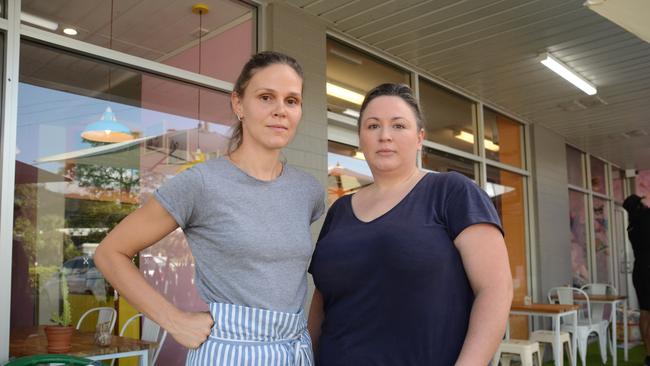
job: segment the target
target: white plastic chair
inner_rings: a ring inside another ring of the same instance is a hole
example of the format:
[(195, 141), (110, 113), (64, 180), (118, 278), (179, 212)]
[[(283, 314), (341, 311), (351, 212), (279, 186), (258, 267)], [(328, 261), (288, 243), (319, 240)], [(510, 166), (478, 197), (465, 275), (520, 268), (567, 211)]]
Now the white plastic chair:
[(96, 307), (88, 310), (81, 316), (75, 328), (79, 330), (85, 318), (89, 315), (94, 312), (98, 312), (97, 324), (111, 321), (110, 322), (110, 332), (112, 333), (114, 328), (117, 316), (117, 312), (114, 308), (108, 307)]
[[(596, 333), (599, 340), (601, 359), (604, 365), (607, 361), (607, 330), (608, 322), (605, 320), (596, 320), (591, 315), (591, 304), (588, 294), (584, 291), (578, 288), (568, 287), (556, 287), (549, 290), (548, 295), (549, 303), (574, 304), (574, 296), (580, 296), (584, 298), (584, 302), (579, 303), (578, 315), (577, 334), (573, 334), (576, 338), (578, 351), (583, 365), (586, 365), (586, 360), (587, 344), (588, 338), (591, 333)], [(563, 319), (561, 330), (565, 332), (573, 333), (574, 329), (573, 324), (573, 319), (569, 320)]]
[(540, 347), (539, 343), (535, 341), (512, 339), (503, 340), (493, 358), (492, 366), (498, 366), (500, 362), (502, 366), (509, 366), (512, 358), (512, 354), (520, 356), (521, 366), (533, 366), (533, 362), (536, 357), (537, 361), (537, 365), (541, 366)]
[(154, 352), (150, 354), (149, 365), (154, 366), (167, 335), (167, 331), (163, 329), (161, 334), (161, 327), (152, 320), (140, 313), (138, 313), (127, 320), (122, 327), (119, 335), (123, 336), (130, 324), (139, 318), (143, 318), (140, 340), (154, 342), (158, 343), (157, 347)]
[[(544, 359), (544, 354), (547, 343), (551, 347), (554, 352), (554, 346), (555, 332), (548, 330), (536, 330), (531, 333), (528, 340), (539, 342), (540, 344), (540, 355), (541, 359)], [(573, 353), (571, 345), (571, 341), (569, 333), (565, 332), (560, 332), (560, 339), (561, 347), (567, 350), (568, 359), (571, 360), (573, 359)]]
[[(617, 309), (612, 309), (612, 306), (607, 304), (594, 303), (592, 306), (592, 311), (591, 315), (593, 320), (606, 320), (609, 325), (616, 326), (612, 325), (613, 313)], [(617, 289), (612, 285), (604, 283), (590, 283), (581, 287), (581, 289), (591, 295), (618, 295)], [(613, 345), (610, 340), (608, 343), (611, 355), (614, 352)]]

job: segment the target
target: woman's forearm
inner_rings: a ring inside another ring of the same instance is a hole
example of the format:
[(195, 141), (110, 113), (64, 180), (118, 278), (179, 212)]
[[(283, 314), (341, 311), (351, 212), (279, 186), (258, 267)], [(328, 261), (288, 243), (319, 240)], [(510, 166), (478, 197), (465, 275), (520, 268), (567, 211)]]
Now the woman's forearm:
[(500, 343), (504, 335), (510, 306), (512, 299), (512, 288), (506, 284), (501, 284), (494, 287), (481, 290), (475, 298), (471, 312), (468, 331), (460, 354), (456, 364), (458, 366), (466, 366), (486, 365), (490, 362)]
[(175, 319), (179, 310), (149, 284), (129, 257), (121, 253), (107, 249), (107, 247), (100, 245), (95, 254), (95, 263), (105, 277), (118, 292), (128, 300), (129, 304), (166, 329), (170, 331), (174, 325), (171, 319)]
[(149, 284), (131, 260), (135, 254), (156, 243), (178, 227), (175, 221), (155, 199), (151, 199), (143, 206), (128, 216), (106, 236), (97, 248), (94, 259), (97, 266), (107, 279), (129, 303), (169, 332), (180, 344), (190, 348), (196, 348), (207, 338), (210, 333), (213, 322), (211, 315), (207, 313), (186, 312), (179, 309), (166, 299)]
[(312, 299), (310, 310), (308, 318), (308, 330), (312, 339), (312, 343), (314, 354), (317, 354), (321, 332), (321, 328), (324, 317), (324, 310), (323, 306), (324, 304), (322, 296), (318, 289), (315, 289)]

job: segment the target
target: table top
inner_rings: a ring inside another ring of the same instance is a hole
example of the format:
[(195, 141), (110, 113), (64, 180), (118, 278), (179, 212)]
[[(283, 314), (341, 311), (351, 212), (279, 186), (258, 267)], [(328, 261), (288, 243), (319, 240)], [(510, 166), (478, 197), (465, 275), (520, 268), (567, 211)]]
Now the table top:
[[(605, 302), (613, 301), (617, 301), (626, 300), (628, 296), (616, 295), (599, 295), (591, 294), (587, 296), (589, 296), (589, 300), (592, 301), (607, 301)], [(579, 295), (575, 295), (575, 299), (578, 300), (585, 300), (583, 296)]]
[(520, 312), (526, 312), (543, 313), (556, 314), (563, 313), (579, 309), (579, 305), (553, 304), (533, 303), (529, 305), (521, 304), (511, 304), (511, 311)]
[[(94, 332), (83, 332), (74, 330), (71, 343), (72, 349), (66, 354), (82, 357), (87, 357), (145, 350), (153, 351), (157, 344), (156, 342), (150, 342), (113, 335), (110, 346), (99, 346), (94, 343)], [(17, 328), (12, 328), (10, 332), (10, 349), (9, 353), (11, 357), (18, 357), (42, 354), (47, 354), (47, 340), (44, 331), (44, 326), (33, 326), (35, 327)]]

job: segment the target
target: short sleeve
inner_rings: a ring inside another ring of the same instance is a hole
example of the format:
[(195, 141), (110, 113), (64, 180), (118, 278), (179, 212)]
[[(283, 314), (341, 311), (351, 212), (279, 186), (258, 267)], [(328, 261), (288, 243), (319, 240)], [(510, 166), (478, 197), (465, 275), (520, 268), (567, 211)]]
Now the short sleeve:
[(471, 225), (485, 223), (493, 225), (503, 233), (501, 222), (495, 207), (490, 198), (479, 186), (465, 176), (455, 172), (447, 174), (446, 190), (444, 207), (445, 217), (450, 236), (453, 240), (465, 229)]
[(203, 189), (203, 181), (201, 173), (198, 167), (193, 167), (177, 175), (166, 182), (154, 191), (154, 196), (159, 203), (164, 207), (182, 229), (192, 226), (191, 224), (192, 218), (195, 214), (197, 198), (200, 196)]
[[(332, 220), (336, 213), (339, 202), (343, 200), (340, 198), (334, 202), (332, 206), (328, 210), (322, 226), (318, 238), (319, 242), (328, 232), (332, 223)], [(310, 263), (308, 270), (309, 273), (312, 273), (312, 263)], [(324, 205), (324, 200), (323, 203)]]
[(324, 194), (321, 196), (317, 196), (316, 201), (313, 208), (310, 223), (312, 223), (319, 219), (324, 213), (325, 209), (325, 196)]

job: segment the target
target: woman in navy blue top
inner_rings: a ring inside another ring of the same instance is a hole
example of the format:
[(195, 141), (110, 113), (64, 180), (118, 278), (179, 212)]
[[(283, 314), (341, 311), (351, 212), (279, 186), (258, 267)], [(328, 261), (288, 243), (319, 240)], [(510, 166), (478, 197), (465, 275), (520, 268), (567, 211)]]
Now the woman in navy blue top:
[(359, 122), (360, 147), (373, 174), (374, 182), (353, 195), (340, 198), (330, 208), (322, 228), (310, 268), (316, 287), (309, 317), (309, 325), (319, 366), (366, 365), (488, 365), (504, 333), (512, 295), (512, 283), (507, 254), (498, 216), (490, 199), (475, 183), (457, 173), (439, 174), (421, 172), (415, 164), (424, 136), (421, 113), (409, 87), (401, 84), (382, 84), (368, 93), (361, 108)]

